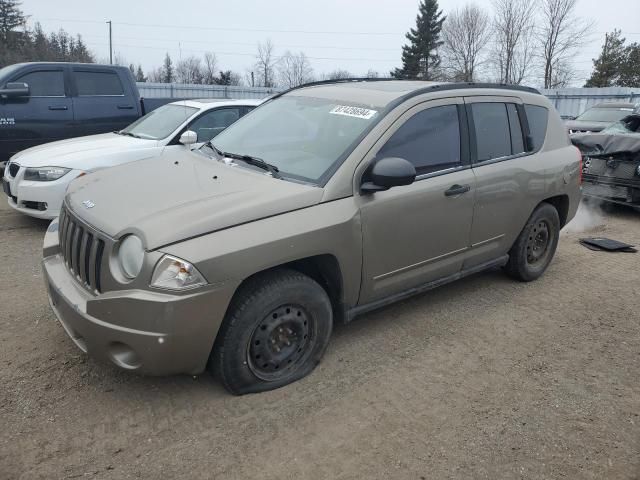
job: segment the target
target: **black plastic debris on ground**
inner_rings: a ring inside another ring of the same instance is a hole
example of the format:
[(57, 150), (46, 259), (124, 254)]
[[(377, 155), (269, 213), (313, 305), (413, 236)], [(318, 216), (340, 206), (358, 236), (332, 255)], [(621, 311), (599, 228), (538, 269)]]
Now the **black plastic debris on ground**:
[(633, 245), (628, 244), (615, 240), (599, 237), (592, 237), (588, 238), (583, 238), (579, 239), (580, 244), (591, 250), (597, 251), (620, 252), (624, 252), (633, 253), (637, 252)]

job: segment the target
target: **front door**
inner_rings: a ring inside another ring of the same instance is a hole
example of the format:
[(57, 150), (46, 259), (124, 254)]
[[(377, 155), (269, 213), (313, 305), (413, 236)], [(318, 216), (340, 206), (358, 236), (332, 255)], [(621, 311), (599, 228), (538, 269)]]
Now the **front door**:
[(457, 273), (461, 270), (464, 254), (468, 248), (473, 212), (475, 189), (475, 176), (468, 163), (468, 139), (460, 133), (466, 132), (462, 100), (446, 99), (427, 102), (412, 108), (401, 117), (376, 145), (375, 160), (386, 157), (401, 157), (413, 163), (417, 172), (417, 179), (412, 185), (393, 188), (387, 191), (360, 195), (363, 241), (363, 278), (359, 304), (369, 303)]
[(73, 111), (72, 102), (67, 93), (64, 70), (62, 66), (58, 67), (35, 68), (19, 74), (9, 82), (22, 82), (28, 84), (30, 91), (29, 96), (6, 99), (0, 105), (0, 161), (8, 160), (11, 155), (30, 147), (68, 137), (73, 130)]

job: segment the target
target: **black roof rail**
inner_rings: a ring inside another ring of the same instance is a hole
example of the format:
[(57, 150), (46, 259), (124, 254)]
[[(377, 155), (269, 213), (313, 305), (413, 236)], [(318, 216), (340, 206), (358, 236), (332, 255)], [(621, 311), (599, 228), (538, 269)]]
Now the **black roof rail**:
[[(539, 90), (531, 87), (501, 83), (469, 82), (452, 82), (450, 83), (438, 83), (415, 90), (400, 98), (407, 98), (433, 90), (453, 90), (469, 88), (503, 89), (506, 90), (520, 91), (537, 94), (540, 94)], [(310, 82), (293, 87), (274, 95), (269, 99), (275, 99), (292, 91), (303, 88), (324, 85), (344, 83), (367, 82), (394, 81), (402, 81), (406, 79), (354, 77), (341, 79), (325, 80)], [(418, 78), (414, 81), (420, 81)]]

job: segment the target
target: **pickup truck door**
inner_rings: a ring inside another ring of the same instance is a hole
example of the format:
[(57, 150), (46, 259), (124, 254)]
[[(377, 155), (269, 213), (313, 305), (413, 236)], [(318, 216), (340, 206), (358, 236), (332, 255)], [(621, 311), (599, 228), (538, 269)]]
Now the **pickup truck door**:
[(477, 181), (473, 226), (471, 233), (471, 247), (466, 254), (464, 268), (469, 268), (495, 259), (507, 253), (516, 239), (536, 205), (544, 197), (545, 185), (544, 164), (525, 151), (525, 141), (528, 125), (522, 102), (518, 97), (502, 96), (465, 97), (469, 125), (472, 167)]
[(81, 136), (102, 133), (119, 130), (134, 122), (139, 116), (139, 107), (137, 97), (134, 93), (130, 91), (133, 85), (121, 78), (117, 71), (108, 69), (73, 67), (71, 73), (73, 81), (73, 97), (74, 115), (77, 131), (75, 136)]
[(373, 147), (369, 163), (383, 157), (401, 157), (413, 163), (418, 175), (413, 184), (371, 194), (360, 193), (356, 198), (360, 205), (363, 237), (363, 271), (359, 305), (366, 304), (457, 273), (461, 270), (465, 252), (468, 248), (473, 212), (475, 189), (475, 177), (468, 164), (468, 143), (464, 105), (462, 99), (432, 100), (416, 106), (404, 113)]
[(50, 67), (30, 68), (16, 72), (15, 76), (7, 81), (28, 83), (30, 90), (29, 96), (4, 99), (0, 105), (0, 161), (8, 160), (10, 156), (24, 149), (37, 145), (66, 138), (73, 132), (73, 108), (64, 67)]

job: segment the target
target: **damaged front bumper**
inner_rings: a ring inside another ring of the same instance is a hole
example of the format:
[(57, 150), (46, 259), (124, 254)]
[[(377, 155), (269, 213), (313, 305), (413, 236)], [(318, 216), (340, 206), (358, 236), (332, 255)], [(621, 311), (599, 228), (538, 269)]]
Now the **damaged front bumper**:
[(198, 292), (184, 295), (142, 290), (121, 290), (96, 294), (89, 292), (69, 270), (58, 248), (57, 220), (53, 220), (45, 236), (43, 266), (44, 278), (51, 306), (61, 324), (74, 343), (84, 352), (101, 361), (115, 365), (123, 369), (150, 375), (166, 375), (183, 373), (193, 375), (201, 373), (205, 368), (218, 330), (224, 316), (231, 294), (224, 287), (204, 289)]

